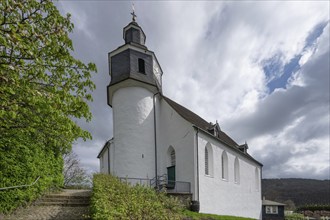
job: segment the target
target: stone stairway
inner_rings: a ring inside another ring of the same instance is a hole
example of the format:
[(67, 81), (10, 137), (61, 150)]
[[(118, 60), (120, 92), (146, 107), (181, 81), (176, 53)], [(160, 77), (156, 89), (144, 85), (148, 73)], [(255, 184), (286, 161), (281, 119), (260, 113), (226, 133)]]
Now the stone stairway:
[(47, 194), (36, 201), (31, 205), (25, 208), (20, 208), (10, 215), (4, 216), (0, 216), (0, 219), (7, 220), (87, 220), (91, 219), (89, 215), (89, 206), (91, 194), (91, 190), (73, 190), (65, 189), (60, 192)]
[(54, 193), (46, 195), (34, 203), (34, 205), (43, 206), (61, 206), (76, 207), (80, 207), (89, 206), (90, 200), (90, 191), (82, 190), (65, 190), (65, 191), (58, 193)]

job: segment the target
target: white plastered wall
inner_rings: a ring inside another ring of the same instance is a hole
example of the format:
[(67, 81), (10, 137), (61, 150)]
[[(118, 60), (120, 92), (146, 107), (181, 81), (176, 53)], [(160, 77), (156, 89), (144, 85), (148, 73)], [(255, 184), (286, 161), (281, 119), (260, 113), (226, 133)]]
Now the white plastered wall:
[(163, 99), (160, 102), (159, 108), (157, 112), (158, 116), (158, 121), (157, 125), (159, 126), (157, 137), (158, 141), (158, 175), (167, 174), (167, 168), (169, 165), (168, 150), (171, 145), (174, 148), (176, 157), (176, 181), (182, 181), (191, 183), (191, 191), (193, 192), (195, 187), (194, 180), (194, 162), (195, 158), (194, 153), (194, 129), (191, 124), (184, 119)]
[[(248, 159), (239, 153), (219, 142), (213, 138), (199, 131), (198, 145), (199, 165), (199, 188), (200, 212), (205, 213), (210, 213), (224, 215), (229, 215), (247, 217), (258, 219), (261, 219), (261, 192), (260, 179), (258, 184), (256, 187), (255, 173), (256, 167), (260, 178), (261, 166), (256, 163)], [(211, 145), (213, 152), (213, 175), (205, 175), (205, 147), (208, 143)], [(228, 158), (228, 179), (222, 179), (221, 156), (224, 150), (226, 151)], [(240, 180), (239, 183), (235, 183), (234, 178), (234, 165), (236, 156), (239, 161)]]
[(112, 101), (113, 110), (114, 144), (114, 148), (113, 152), (114, 160), (112, 170), (113, 174), (120, 177), (139, 178), (153, 178), (155, 174), (154, 124), (153, 99), (153, 93), (146, 89), (141, 87), (125, 87), (119, 89), (114, 93)]

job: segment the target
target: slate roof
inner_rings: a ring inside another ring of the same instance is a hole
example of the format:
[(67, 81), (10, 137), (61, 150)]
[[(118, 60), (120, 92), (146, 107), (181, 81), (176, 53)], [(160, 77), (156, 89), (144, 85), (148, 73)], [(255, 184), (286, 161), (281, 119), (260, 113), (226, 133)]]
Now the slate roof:
[[(193, 112), (172, 100), (167, 97), (163, 96), (163, 97), (168, 104), (180, 115), (189, 122), (198, 127), (206, 131), (207, 131), (214, 126), (212, 125), (202, 118)], [(229, 146), (237, 148), (239, 145), (225, 133), (222, 130), (218, 131), (218, 136), (217, 138), (224, 142)]]
[(287, 204), (279, 203), (274, 201), (266, 200), (262, 200), (262, 205), (271, 205), (280, 206), (284, 206)]
[(214, 125), (209, 123), (205, 120), (193, 112), (179, 104), (167, 97), (162, 95), (162, 96), (167, 103), (181, 116), (186, 120), (191, 123), (195, 126), (207, 132), (211, 135), (227, 145), (233, 148), (244, 155), (250, 159), (251, 159), (260, 165), (263, 166), (261, 163), (256, 160), (250, 155), (247, 153), (243, 153), (239, 148), (240, 145), (238, 144), (224, 132), (220, 130), (217, 135), (218, 136), (215, 136), (208, 130), (214, 127)]

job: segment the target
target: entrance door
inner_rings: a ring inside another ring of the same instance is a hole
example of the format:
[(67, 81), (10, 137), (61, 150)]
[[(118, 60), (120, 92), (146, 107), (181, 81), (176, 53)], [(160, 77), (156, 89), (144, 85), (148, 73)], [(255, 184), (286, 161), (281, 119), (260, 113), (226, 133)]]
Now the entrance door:
[(175, 187), (175, 180), (176, 182), (175, 175), (175, 166), (169, 166), (171, 167), (167, 167), (167, 188), (170, 189), (174, 189)]

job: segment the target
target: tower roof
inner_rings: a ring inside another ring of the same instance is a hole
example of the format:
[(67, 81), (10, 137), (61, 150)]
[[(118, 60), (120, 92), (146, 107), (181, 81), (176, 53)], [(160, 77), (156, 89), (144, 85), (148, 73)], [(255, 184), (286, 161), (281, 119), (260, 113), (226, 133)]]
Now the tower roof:
[(142, 29), (138, 24), (136, 21), (136, 16), (134, 8), (134, 4), (133, 6), (133, 10), (131, 14), (132, 16), (132, 20), (123, 30), (123, 37), (125, 41), (126, 45), (128, 43), (136, 43), (142, 45), (144, 45), (145, 44), (146, 36)]

